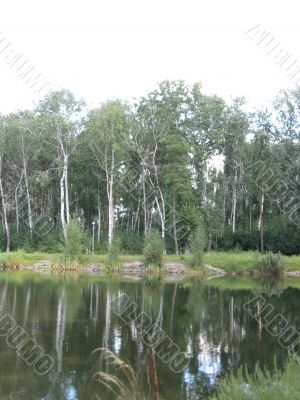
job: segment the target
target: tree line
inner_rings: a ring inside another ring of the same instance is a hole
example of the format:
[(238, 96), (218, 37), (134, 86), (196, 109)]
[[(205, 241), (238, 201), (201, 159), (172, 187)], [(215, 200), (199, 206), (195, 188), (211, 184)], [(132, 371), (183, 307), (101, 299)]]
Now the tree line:
[(134, 253), (141, 251), (145, 237), (154, 229), (160, 232), (165, 252), (180, 254), (189, 251), (191, 235), (202, 225), (206, 233), (207, 249), (251, 249), (279, 251), (289, 254), (300, 252), (299, 205), (299, 139), (300, 89), (281, 91), (270, 107), (249, 112), (244, 98), (235, 98), (229, 103), (217, 96), (204, 94), (200, 84), (189, 86), (183, 81), (162, 81), (153, 92), (137, 100), (128, 102), (115, 99), (104, 102), (97, 108), (87, 111), (83, 100), (77, 99), (68, 89), (54, 92), (44, 98), (32, 109), (0, 116), (0, 198), (1, 224), (0, 241), (2, 249), (7, 251), (19, 248), (57, 251), (60, 243), (67, 239), (67, 227), (72, 219), (76, 220), (87, 234), (87, 247), (91, 246), (91, 237), (93, 229), (97, 251), (105, 251), (117, 236), (121, 241), (123, 250)]

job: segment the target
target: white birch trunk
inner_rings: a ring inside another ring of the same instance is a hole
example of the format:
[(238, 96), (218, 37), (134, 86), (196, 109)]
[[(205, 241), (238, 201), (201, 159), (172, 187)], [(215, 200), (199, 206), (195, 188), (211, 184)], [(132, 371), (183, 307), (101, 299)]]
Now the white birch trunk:
[(67, 224), (71, 223), (70, 222), (70, 217), (69, 200), (69, 196), (68, 177), (68, 156), (65, 152), (64, 157), (64, 168), (65, 192), (65, 198), (66, 216)]
[(60, 180), (60, 195), (61, 221), (62, 226), (64, 235), (65, 242), (67, 239), (67, 229), (65, 217), (65, 189), (64, 185), (65, 183), (64, 170)]
[[(159, 184), (157, 165), (155, 163), (155, 157), (158, 147), (157, 148), (157, 143), (156, 141), (154, 153), (153, 151), (152, 163), (154, 170), (156, 184), (159, 194), (160, 198), (161, 206), (160, 205), (156, 195), (155, 198), (157, 205), (160, 217), (161, 223), (161, 236), (163, 243), (163, 251), (164, 255), (166, 254), (165, 243), (165, 202), (163, 194)], [(150, 179), (151, 182), (154, 189), (154, 186), (152, 180)]]
[(155, 196), (155, 200), (157, 205), (157, 208), (159, 213), (161, 224), (161, 236), (163, 243), (163, 249), (164, 255), (166, 254), (165, 243), (165, 223), (164, 210), (161, 209), (157, 196)]
[[(70, 221), (69, 199), (68, 180), (68, 154), (63, 142), (62, 137), (60, 136), (59, 141), (60, 145), (61, 155), (63, 159), (63, 170), (62, 175), (60, 181), (60, 190), (61, 212), (61, 221), (63, 229), (64, 235), (65, 240), (67, 240), (67, 226)], [(58, 135), (62, 135), (61, 134), (58, 126)]]
[[(19, 208), (18, 197), (18, 193), (19, 187), (23, 178), (23, 173), (25, 172), (22, 172), (21, 177), (16, 187), (15, 192), (15, 198), (16, 216), (16, 222), (17, 238), (19, 235)], [(19, 241), (19, 238), (18, 239)]]
[(8, 223), (7, 210), (7, 205), (5, 200), (4, 193), (2, 178), (2, 163), (3, 161), (1, 155), (0, 157), (0, 193), (2, 201), (3, 212), (3, 216), (4, 224), (6, 235), (6, 252), (9, 252), (10, 250), (10, 231)]
[(31, 198), (29, 188), (27, 173), (27, 168), (25, 159), (23, 157), (24, 165), (24, 177), (26, 192), (27, 201), (28, 209), (28, 220), (30, 235), (30, 236), (32, 240), (33, 232), (33, 221), (31, 203)]
[(98, 226), (97, 237), (97, 242), (100, 243), (101, 226), (101, 214), (100, 201), (100, 197), (98, 194), (98, 218), (97, 222)]
[(148, 232), (147, 215), (147, 208), (146, 199), (145, 182), (145, 169), (144, 162), (143, 160), (142, 177), (142, 181), (143, 199), (144, 219), (144, 236), (146, 237)]
[(259, 216), (258, 225), (258, 229), (260, 232), (262, 225), (263, 216), (264, 206), (264, 192), (261, 193), (260, 204)]
[(264, 193), (262, 190), (261, 194), (260, 205), (259, 224), (258, 222), (260, 234), (261, 251), (263, 254), (264, 250), (264, 228), (263, 223), (264, 205)]
[(237, 195), (237, 187), (236, 189), (237, 181), (237, 169), (235, 172), (234, 186), (233, 190), (232, 203), (232, 232), (235, 233), (236, 231), (236, 213)]
[(23, 166), (23, 170), (25, 185), (27, 201), (28, 219), (28, 224), (30, 233), (30, 237), (32, 240), (33, 232), (33, 220), (32, 213), (31, 200), (29, 187), (27, 169), (27, 161), (25, 151), (24, 137), (22, 133), (22, 152)]
[(115, 155), (114, 152), (114, 148), (112, 151), (112, 155), (111, 166), (110, 171), (107, 170), (107, 180), (108, 178), (107, 185), (108, 205), (108, 214), (109, 212), (108, 221), (108, 240), (109, 246), (111, 246), (113, 238), (114, 218), (114, 211), (113, 194), (114, 174), (114, 159)]

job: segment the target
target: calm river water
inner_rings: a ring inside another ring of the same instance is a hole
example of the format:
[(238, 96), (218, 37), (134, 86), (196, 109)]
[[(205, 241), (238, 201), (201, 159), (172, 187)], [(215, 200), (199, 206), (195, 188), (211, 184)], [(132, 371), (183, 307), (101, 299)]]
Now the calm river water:
[(282, 312), (289, 322), (300, 330), (300, 291), (295, 286), (299, 285), (296, 280), (276, 282), (254, 281), (249, 278), (200, 280), (188, 280), (176, 283), (167, 283), (157, 280), (129, 281), (116, 279), (103, 279), (84, 275), (50, 276), (25, 272), (1, 272), (0, 277), (0, 318), (7, 314), (53, 359), (53, 368), (45, 375), (38, 374), (34, 368), (26, 363), (14, 347), (7, 344), (6, 326), (0, 329), (0, 399), (35, 400), (115, 399), (92, 377), (97, 371), (116, 373), (126, 383), (121, 374), (111, 367), (100, 352), (92, 353), (96, 348), (107, 347), (121, 358), (129, 362), (142, 380), (146, 393), (150, 393), (153, 374), (149, 362), (149, 354), (153, 354), (143, 339), (141, 326), (136, 320), (129, 322), (116, 313), (116, 299), (125, 294), (139, 305), (137, 312), (142, 311), (152, 319), (155, 329), (170, 336), (184, 355), (186, 363), (182, 371), (176, 373), (156, 355), (155, 360), (159, 382), (160, 400), (206, 399), (212, 394), (225, 374), (246, 365), (251, 372), (258, 361), (261, 365), (271, 369), (276, 355), (278, 365), (283, 367), (288, 353), (279, 346), (276, 337), (271, 335), (243, 309), (243, 305), (260, 293), (274, 306), (276, 312)]

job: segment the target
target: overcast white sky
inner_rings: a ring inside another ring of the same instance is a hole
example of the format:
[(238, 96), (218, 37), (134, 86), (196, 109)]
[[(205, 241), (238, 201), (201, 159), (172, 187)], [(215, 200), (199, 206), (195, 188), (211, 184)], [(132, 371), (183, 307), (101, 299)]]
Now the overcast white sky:
[[(201, 81), (205, 92), (218, 94), (228, 99), (230, 95), (247, 97), (251, 105), (260, 105), (273, 98), (280, 88), (294, 87), (292, 83), (271, 59), (245, 35), (245, 31), (258, 24), (262, 24), (296, 58), (300, 60), (299, 38), (299, 5), (296, 0), (282, 2), (250, 0), (242, 1), (156, 0), (147, 1), (141, 0), (86, 0), (81, 2), (61, 0), (27, 0), (23, 2), (11, 0), (1, 5), (0, 22), (0, 31), (52, 84), (54, 88), (65, 87), (86, 100), (89, 106), (95, 106), (100, 102), (111, 97), (128, 98), (137, 97), (155, 88), (156, 83), (164, 79), (184, 79), (189, 83)], [(37, 98), (27, 86), (5, 64), (0, 56), (0, 112), (8, 112), (19, 108), (30, 107)]]

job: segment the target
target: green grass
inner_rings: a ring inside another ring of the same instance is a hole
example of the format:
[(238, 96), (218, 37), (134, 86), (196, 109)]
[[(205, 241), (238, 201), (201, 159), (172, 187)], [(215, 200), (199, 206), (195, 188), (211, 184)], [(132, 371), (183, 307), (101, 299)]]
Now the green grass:
[(220, 268), (229, 273), (236, 272), (244, 273), (252, 271), (258, 270), (258, 263), (261, 257), (260, 253), (252, 251), (245, 252), (211, 252), (210, 254), (206, 253), (204, 257), (204, 263), (212, 266), (218, 268)]
[[(81, 264), (84, 266), (91, 264), (105, 264), (107, 261), (108, 255), (106, 254), (97, 254), (93, 255), (83, 255), (81, 258)], [(120, 254), (119, 258), (119, 262), (121, 263), (138, 262), (136, 261), (144, 262), (144, 256), (141, 254), (132, 255), (128, 254)], [(163, 258), (164, 262), (174, 262), (184, 264), (188, 257), (185, 256), (167, 255)]]
[[(247, 273), (261, 270), (258, 265), (262, 255), (258, 252), (250, 251), (242, 251), (240, 252), (212, 252), (204, 255), (204, 263), (215, 267), (220, 268), (229, 273)], [(4, 267), (27, 266), (46, 260), (54, 260), (57, 254), (42, 253), (42, 252), (27, 253), (22, 250), (21, 251), (6, 253), (0, 253), (0, 266)], [(81, 265), (84, 267), (90, 264), (106, 264), (108, 255), (106, 254), (98, 254), (96, 255), (82, 255), (81, 260)], [(298, 256), (285, 256), (283, 257), (285, 264), (284, 271), (293, 271), (300, 270), (300, 255)], [(189, 255), (183, 255), (179, 256), (173, 255), (168, 255), (163, 257), (164, 263), (184, 263), (188, 265), (190, 257)], [(139, 254), (136, 255), (122, 254), (119, 257), (120, 264), (129, 262), (144, 261), (143, 255)]]
[[(101, 254), (99, 255), (86, 255), (82, 256), (81, 261), (82, 265), (85, 266), (91, 264), (104, 264), (107, 262), (108, 256), (107, 254)], [(127, 255), (120, 255), (119, 258), (119, 262), (122, 263), (139, 261), (143, 261), (143, 256), (139, 254), (140, 255), (131, 255), (125, 254)]]
[(42, 261), (51, 259), (53, 255), (46, 253), (35, 252), (33, 253), (27, 253), (22, 250), (18, 250), (20, 251), (5, 253), (7, 252), (0, 253), (0, 266), (3, 267), (11, 268), (21, 266), (29, 266)]
[[(208, 264), (214, 267), (220, 268), (229, 273), (247, 273), (256, 271), (260, 271), (260, 266), (259, 264), (262, 257), (261, 253), (253, 251), (243, 251), (239, 252), (212, 252), (209, 254), (206, 253), (204, 257), (204, 263)], [(283, 256), (284, 266), (284, 271), (291, 271), (300, 270), (300, 255), (296, 256)]]
[(298, 359), (290, 358), (283, 372), (275, 368), (275, 372), (272, 374), (263, 370), (257, 366), (255, 373), (250, 375), (246, 371), (244, 374), (240, 368), (238, 375), (236, 376), (231, 375), (221, 383), (219, 394), (213, 399), (222, 400), (254, 400), (258, 399), (269, 400), (295, 400), (299, 399), (300, 387), (300, 381), (299, 377), (300, 373), (300, 364)]
[(287, 271), (291, 271), (300, 270), (300, 255), (296, 255), (292, 256), (284, 256), (285, 264), (285, 270)]
[[(6, 253), (5, 252), (0, 253), (0, 267), (30, 266), (30, 265), (47, 260), (55, 260), (59, 255), (59, 253), (52, 254), (40, 252), (28, 253), (22, 250), (18, 250), (20, 251)], [(107, 254), (97, 254), (93, 255), (82, 255), (81, 260), (81, 264), (83, 267), (92, 264), (104, 264), (107, 262), (108, 256)], [(142, 262), (144, 261), (144, 257), (140, 254), (133, 255), (124, 254), (119, 256), (120, 263), (135, 262), (139, 261)], [(183, 259), (174, 255), (169, 255), (164, 257), (164, 262), (174, 262), (183, 263)]]

